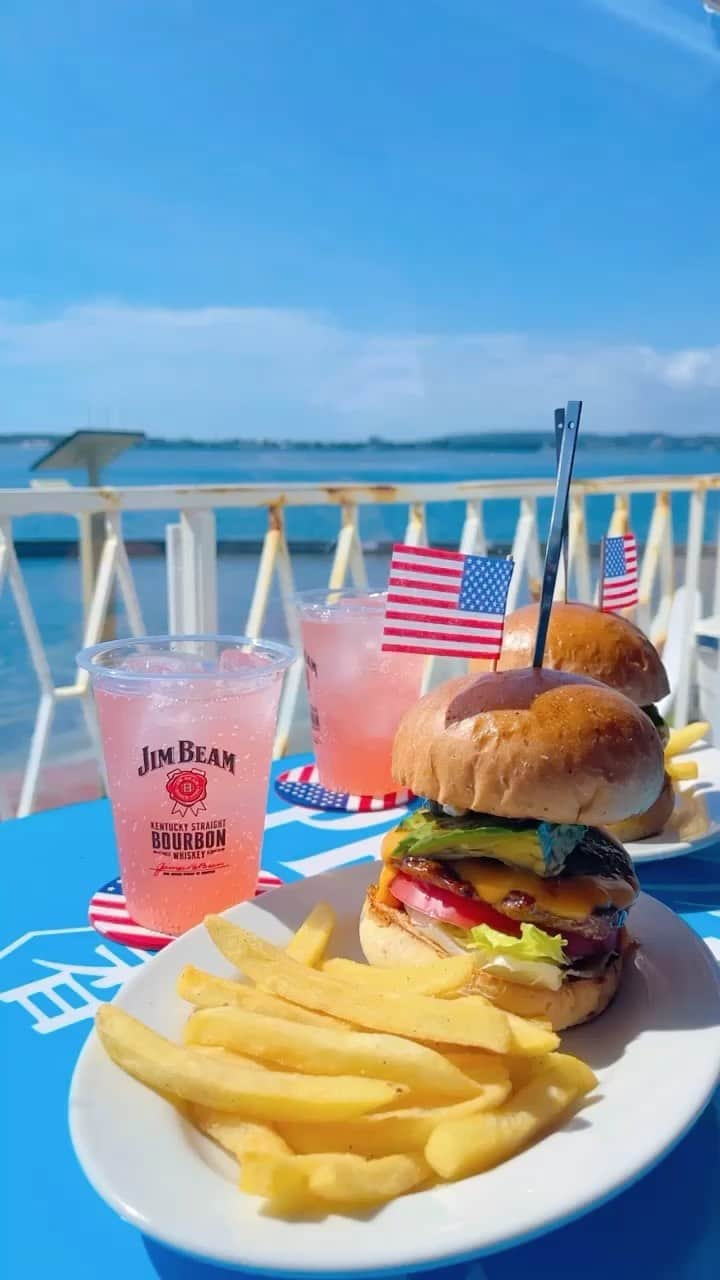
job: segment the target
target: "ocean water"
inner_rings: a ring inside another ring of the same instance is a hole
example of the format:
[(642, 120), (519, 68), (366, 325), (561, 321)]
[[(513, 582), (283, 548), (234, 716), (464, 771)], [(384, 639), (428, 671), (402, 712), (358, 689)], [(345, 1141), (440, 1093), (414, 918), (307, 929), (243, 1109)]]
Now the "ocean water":
[[(229, 483), (352, 482), (356, 483), (545, 478), (554, 475), (553, 448), (534, 453), (431, 449), (386, 450), (369, 447), (356, 450), (201, 450), (180, 446), (172, 449), (131, 451), (106, 470), (102, 479), (112, 485)], [(36, 539), (75, 539), (78, 527), (71, 517), (26, 517), (13, 522), (16, 540), (34, 542), (33, 554), (21, 556), (27, 586), (56, 684), (72, 682), (82, 631), (79, 564), (73, 556), (41, 555)], [(18, 774), (28, 748), (37, 698), (37, 685), (15, 608), (6, 585), (0, 597), (0, 772)], [(720, 472), (720, 442), (718, 449), (638, 450), (578, 449), (576, 475), (588, 477), (712, 473)], [(297, 589), (321, 586), (327, 580), (328, 556), (338, 532), (338, 512), (333, 507), (288, 511), (288, 539), (304, 548), (292, 556)], [(257, 566), (257, 555), (236, 549), (220, 557), (218, 568), (220, 629), (237, 632), (244, 628)], [(371, 584), (380, 588), (386, 580), (389, 544), (404, 533), (406, 510), (396, 505), (363, 507), (361, 526)], [(164, 558), (158, 553), (132, 556), (133, 573), (148, 633), (168, 629)], [(51, 760), (62, 761), (86, 749), (87, 741), (78, 706), (60, 705), (53, 730)], [(0, 444), (0, 487), (27, 487), (32, 462), (44, 451), (40, 448)], [(218, 513), (218, 536), (229, 541), (257, 542), (266, 530), (262, 512), (225, 511)], [(509, 500), (485, 504), (485, 523), (488, 540), (501, 548), (512, 540), (519, 504)], [(462, 503), (447, 503), (429, 508), (430, 542), (457, 544), (464, 514)], [(164, 539), (165, 525), (177, 516), (170, 512), (130, 513), (124, 520), (125, 536), (136, 541)], [(599, 542), (612, 510), (611, 490), (588, 503), (590, 540)], [(632, 505), (632, 525), (641, 540), (646, 535), (653, 499), (639, 496)], [(675, 540), (682, 545), (687, 530), (687, 499), (677, 494), (673, 501)], [(285, 624), (278, 597), (272, 596), (265, 635), (284, 638)], [(705, 536), (708, 543), (717, 536), (720, 494), (709, 497)], [(116, 634), (128, 633), (122, 607), (118, 609)], [(549, 522), (549, 502), (540, 503), (541, 527)], [(72, 483), (83, 483), (81, 475), (67, 473)]]
[[(431, 449), (384, 450), (371, 447), (356, 449), (194, 449), (190, 447), (130, 450), (105, 470), (103, 480), (110, 485), (286, 483), (353, 483), (520, 479), (553, 477), (555, 465), (554, 450), (549, 443), (547, 450), (534, 452)], [(578, 477), (712, 473), (720, 471), (720, 437), (717, 449), (578, 449), (575, 470)], [(331, 543), (338, 533), (338, 512), (331, 507), (287, 511), (289, 540)], [(391, 541), (404, 531), (405, 513), (402, 508), (383, 504), (361, 509), (361, 532), (365, 543)], [(35, 447), (0, 444), (0, 487), (27, 486), (32, 462), (44, 451)], [(266, 528), (263, 512), (218, 511), (217, 525), (220, 538), (248, 540), (261, 538)], [(75, 537), (75, 523), (70, 517), (27, 517), (16, 520), (15, 534), (18, 539)], [(434, 504), (429, 511), (430, 537), (439, 543), (456, 541), (463, 517), (462, 503)], [(486, 534), (491, 541), (506, 543), (512, 538), (518, 511), (517, 501), (496, 501), (486, 507)], [(130, 513), (123, 519), (127, 537), (134, 539), (162, 539), (172, 512)], [(612, 498), (599, 496), (589, 504), (590, 538), (598, 541), (607, 525)], [(646, 531), (653, 499), (640, 495), (633, 503), (633, 525), (641, 538)], [(684, 541), (687, 524), (687, 500), (678, 495), (673, 505), (677, 541)], [(708, 503), (708, 530), (718, 513), (718, 494)], [(81, 473), (66, 473), (71, 482), (83, 484)], [(549, 503), (541, 503), (541, 517), (549, 518)]]

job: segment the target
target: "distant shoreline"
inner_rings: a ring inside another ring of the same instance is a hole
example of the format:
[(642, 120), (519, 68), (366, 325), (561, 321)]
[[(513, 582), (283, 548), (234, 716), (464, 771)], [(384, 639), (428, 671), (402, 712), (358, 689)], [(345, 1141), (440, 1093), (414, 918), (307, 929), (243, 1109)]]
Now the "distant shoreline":
[[(189, 449), (207, 452), (226, 450), (248, 451), (262, 449), (278, 452), (299, 451), (338, 451), (356, 453), (368, 450), (394, 452), (421, 452), (425, 450), (466, 451), (504, 453), (545, 453), (554, 449), (548, 432), (507, 431), (451, 435), (404, 441), (370, 435), (366, 440), (346, 441), (314, 440), (284, 440), (261, 438), (216, 439), (204, 441), (191, 438), (169, 439), (161, 437), (149, 437), (134, 446), (134, 451), (146, 451)], [(649, 432), (627, 433), (606, 435), (587, 433), (579, 437), (578, 448), (581, 452), (648, 449), (653, 452), (686, 452), (697, 450), (720, 453), (720, 434), (704, 434), (681, 436)], [(59, 434), (23, 433), (0, 434), (0, 444), (50, 449), (65, 437)]]

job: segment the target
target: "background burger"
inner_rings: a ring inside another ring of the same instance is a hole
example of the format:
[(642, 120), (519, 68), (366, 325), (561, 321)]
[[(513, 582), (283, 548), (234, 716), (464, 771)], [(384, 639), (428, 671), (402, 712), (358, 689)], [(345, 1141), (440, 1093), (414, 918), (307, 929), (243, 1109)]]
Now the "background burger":
[(663, 745), (649, 718), (624, 696), (589, 678), (533, 669), (453, 679), (420, 700), (402, 719), (394, 742), (393, 771), (398, 784), (409, 787), (426, 801), (384, 837), (380, 882), (368, 890), (360, 925), (360, 944), (371, 965), (427, 963), (429, 956), (471, 951), (476, 963), (472, 986), (504, 1008), (523, 1015), (548, 1017), (556, 1030), (583, 1022), (602, 1012), (617, 990), (628, 939), (624, 921), (639, 891), (631, 863), (622, 845), (598, 827), (650, 806), (663, 785)]
[[(624, 618), (586, 604), (557, 602), (553, 605), (543, 662), (550, 669), (591, 676), (622, 693), (643, 710), (653, 723), (664, 746), (668, 738), (668, 729), (655, 704), (670, 692), (667, 674), (656, 649), (640, 629)], [(532, 661), (540, 607), (534, 604), (516, 610), (506, 618), (502, 652), (498, 665), (499, 670), (526, 668)], [(612, 832), (624, 842), (644, 839), (662, 831), (674, 810), (674, 794), (670, 778), (666, 776), (659, 796), (649, 809), (632, 815), (623, 823), (611, 825)]]

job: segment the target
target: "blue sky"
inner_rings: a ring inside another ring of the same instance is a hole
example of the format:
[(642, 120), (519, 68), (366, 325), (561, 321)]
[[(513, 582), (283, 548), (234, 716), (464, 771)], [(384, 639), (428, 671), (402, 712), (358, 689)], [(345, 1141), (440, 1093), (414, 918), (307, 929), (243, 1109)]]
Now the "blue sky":
[(6, 0), (0, 15), (0, 104), (3, 118), (0, 196), (0, 373), (4, 389), (0, 430), (69, 430), (87, 424), (138, 427), (163, 435), (396, 436), (545, 425), (549, 406), (574, 394), (586, 398), (588, 429), (712, 430), (720, 425), (720, 159), (720, 24), (695, 0), (522, 0), (504, 6), (471, 0), (156, 0), (72, 0)]

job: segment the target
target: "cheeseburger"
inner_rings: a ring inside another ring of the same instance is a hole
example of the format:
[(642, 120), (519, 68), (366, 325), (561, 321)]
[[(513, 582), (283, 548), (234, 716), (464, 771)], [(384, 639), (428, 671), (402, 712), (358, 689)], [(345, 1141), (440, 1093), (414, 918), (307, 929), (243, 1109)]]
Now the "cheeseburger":
[[(668, 729), (655, 704), (670, 692), (667, 674), (657, 650), (639, 628), (621, 616), (585, 604), (556, 602), (552, 609), (543, 661), (545, 666), (555, 670), (590, 676), (617, 690), (641, 708), (653, 723), (664, 745), (668, 738)], [(500, 670), (523, 668), (532, 663), (539, 610), (538, 605), (529, 605), (515, 611), (506, 618), (502, 651), (498, 666)], [(673, 811), (674, 795), (671, 780), (665, 775), (663, 787), (654, 804), (646, 811), (633, 814), (624, 822), (612, 826), (613, 833), (623, 841), (640, 840), (659, 833), (666, 825)]]
[(470, 987), (511, 1012), (550, 1019), (556, 1030), (586, 1021), (602, 1013), (617, 991), (628, 940), (625, 921), (639, 890), (630, 859), (621, 845), (601, 827), (652, 805), (663, 784), (663, 749), (649, 717), (622, 695), (590, 678), (540, 668), (453, 679), (420, 700), (402, 719), (393, 745), (394, 778), (426, 801), (384, 837), (380, 881), (368, 891), (360, 923), (360, 941), (368, 962), (381, 966), (426, 963), (430, 957), (471, 952), (476, 964)]

